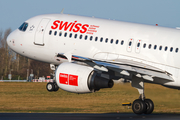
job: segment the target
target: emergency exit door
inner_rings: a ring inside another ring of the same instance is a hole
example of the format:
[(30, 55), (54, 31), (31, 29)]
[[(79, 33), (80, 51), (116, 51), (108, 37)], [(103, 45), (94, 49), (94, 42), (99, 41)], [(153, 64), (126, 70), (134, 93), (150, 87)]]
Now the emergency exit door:
[(127, 51), (130, 52), (132, 51), (133, 43), (134, 40), (132, 39), (133, 38), (129, 39), (127, 46)]
[(35, 45), (39, 45), (44, 46), (44, 35), (48, 22), (49, 24), (50, 19), (42, 19), (41, 22), (40, 22), (35, 34), (35, 39), (34, 43)]

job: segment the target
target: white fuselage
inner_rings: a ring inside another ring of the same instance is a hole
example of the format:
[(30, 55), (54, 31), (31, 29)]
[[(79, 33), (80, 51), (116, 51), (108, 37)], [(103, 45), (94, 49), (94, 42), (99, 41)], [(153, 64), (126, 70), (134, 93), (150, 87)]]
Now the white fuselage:
[[(85, 57), (108, 61), (123, 59), (131, 60), (144, 63), (161, 69), (168, 72), (173, 76), (174, 82), (167, 83), (167, 85), (177, 86), (180, 87), (180, 63), (179, 65), (180, 57), (180, 30), (169, 28), (131, 23), (117, 21), (86, 17), (72, 15), (60, 14), (53, 14), (49, 15), (44, 15), (33, 17), (25, 22), (29, 24), (25, 31), (21, 31), (18, 29), (11, 33), (8, 38), (7, 42), (11, 49), (20, 54), (29, 58), (49, 63), (55, 64), (59, 64), (64, 61), (57, 61), (55, 56), (59, 53), (65, 53), (70, 52), (74, 55), (77, 55)], [(59, 35), (61, 32), (61, 36)], [(75, 37), (77, 33), (77, 37)]]

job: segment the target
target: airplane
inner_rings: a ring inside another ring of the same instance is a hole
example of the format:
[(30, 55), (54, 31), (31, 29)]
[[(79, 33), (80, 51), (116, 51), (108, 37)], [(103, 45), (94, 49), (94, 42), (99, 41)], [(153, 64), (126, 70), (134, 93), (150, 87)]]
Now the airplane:
[(113, 81), (121, 79), (130, 80), (131, 85), (138, 90), (140, 96), (132, 104), (132, 109), (135, 114), (151, 114), (154, 109), (154, 104), (152, 100), (145, 97), (144, 88), (144, 83), (152, 83), (175, 89), (180, 89), (180, 63), (179, 65), (180, 57), (179, 45), (180, 43), (180, 32), (178, 29), (156, 26), (133, 23), (89, 17), (66, 14), (60, 13), (62, 14), (51, 14), (39, 15), (31, 18), (26, 21), (17, 29), (10, 34), (7, 39), (7, 43), (10, 48), (17, 53), (28, 58), (48, 63), (50, 64), (51, 69), (55, 71), (55, 81), (48, 83), (46, 87), (48, 91), (56, 91), (60, 88), (66, 91), (76, 93), (91, 93), (96, 92), (103, 88), (112, 88), (114, 84)]

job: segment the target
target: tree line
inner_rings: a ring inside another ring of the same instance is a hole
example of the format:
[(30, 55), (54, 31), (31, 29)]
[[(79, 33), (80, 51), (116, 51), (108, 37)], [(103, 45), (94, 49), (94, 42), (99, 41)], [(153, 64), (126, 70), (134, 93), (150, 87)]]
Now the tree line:
[(4, 31), (0, 31), (0, 76), (1, 74), (0, 79), (8, 80), (8, 75), (11, 74), (12, 76), (12, 81), (13, 79), (18, 80), (23, 79), (23, 80), (28, 78), (30, 74), (34, 74), (34, 78), (36, 78), (36, 79), (43, 76), (49, 76), (52, 72), (48, 63), (45, 63), (37, 61), (30, 59), (29, 59), (14, 52), (8, 47), (6, 40), (8, 36), (11, 32), (11, 29), (8, 29)]

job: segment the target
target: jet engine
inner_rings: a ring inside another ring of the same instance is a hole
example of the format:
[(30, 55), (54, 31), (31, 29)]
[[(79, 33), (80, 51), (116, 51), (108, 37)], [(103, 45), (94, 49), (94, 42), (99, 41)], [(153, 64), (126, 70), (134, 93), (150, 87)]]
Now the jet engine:
[(72, 63), (66, 62), (61, 64), (57, 67), (55, 74), (56, 78), (56, 82), (59, 87), (64, 90), (67, 91), (75, 93), (88, 93), (97, 91), (101, 89), (102, 88), (112, 88), (114, 84), (113, 80), (104, 78), (99, 75), (92, 67), (89, 67)]

